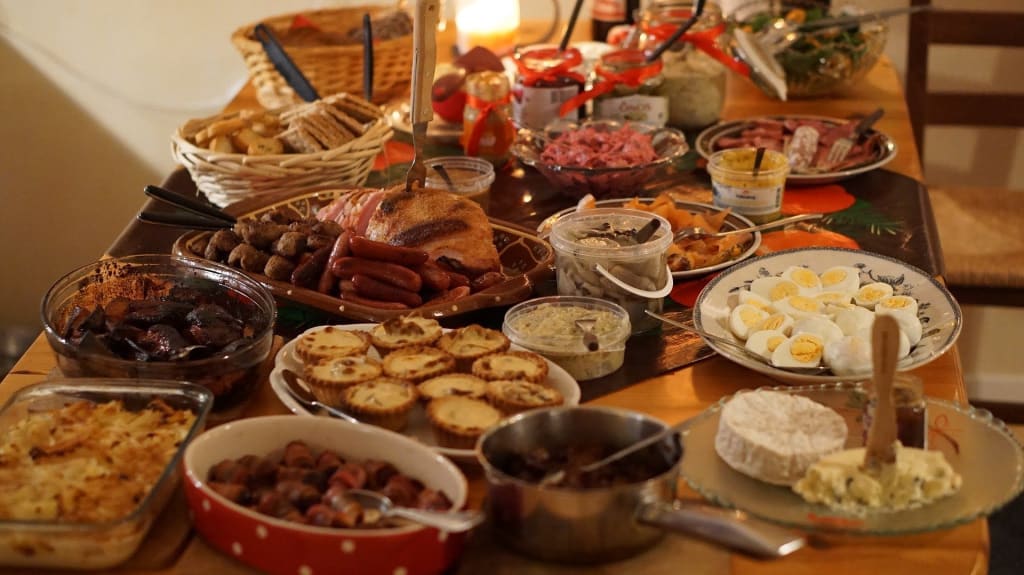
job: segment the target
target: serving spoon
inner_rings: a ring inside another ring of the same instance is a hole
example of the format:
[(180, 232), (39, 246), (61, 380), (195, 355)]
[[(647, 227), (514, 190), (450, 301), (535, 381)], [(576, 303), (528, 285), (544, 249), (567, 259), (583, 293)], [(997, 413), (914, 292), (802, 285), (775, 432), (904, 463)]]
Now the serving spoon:
[(288, 369), (282, 369), (282, 376), (286, 384), (285, 391), (294, 399), (302, 405), (308, 410), (323, 410), (334, 416), (349, 422), (359, 424), (359, 420), (345, 412), (331, 406), (322, 403), (317, 400), (308, 389), (303, 386), (299, 381), (298, 375), (294, 372)]
[(350, 489), (345, 492), (345, 497), (357, 503), (365, 509), (374, 509), (380, 512), (382, 517), (398, 517), (410, 520), (416, 523), (436, 528), (444, 532), (455, 533), (467, 531), (483, 522), (485, 516), (477, 511), (437, 511), (396, 506), (389, 497), (372, 491), (360, 489)]
[(674, 234), (673, 239), (674, 243), (687, 239), (711, 237), (710, 238), (723, 237), (734, 234), (748, 232), (746, 233), (779, 227), (802, 221), (817, 220), (822, 218), (825, 214), (817, 213), (810, 214), (801, 214), (750, 227), (729, 230), (717, 232), (712, 232), (700, 226), (693, 226), (681, 228)]

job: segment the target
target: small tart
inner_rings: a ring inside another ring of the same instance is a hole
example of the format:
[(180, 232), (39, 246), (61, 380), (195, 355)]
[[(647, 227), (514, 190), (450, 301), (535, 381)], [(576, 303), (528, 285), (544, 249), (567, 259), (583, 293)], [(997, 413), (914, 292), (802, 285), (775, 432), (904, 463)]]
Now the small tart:
[(453, 371), (455, 367), (455, 361), (453, 357), (441, 349), (425, 346), (410, 346), (396, 350), (384, 357), (383, 364), (383, 370), (388, 376), (416, 383)]
[(543, 385), (520, 380), (496, 380), (487, 382), (487, 398), (496, 407), (506, 414), (513, 414), (531, 409), (561, 405), (565, 399), (558, 390)]
[(333, 406), (338, 406), (342, 404), (343, 392), (345, 388), (377, 378), (382, 374), (382, 367), (379, 362), (366, 356), (342, 356), (303, 366), (303, 377), (318, 400)]
[(340, 356), (349, 356), (366, 354), (370, 345), (370, 337), (366, 332), (341, 329), (336, 326), (327, 326), (300, 336), (295, 345), (295, 354), (305, 363), (312, 363)]
[(427, 406), (427, 416), (438, 444), (443, 447), (466, 449), (472, 449), (481, 434), (500, 421), (503, 415), (500, 411), (486, 402), (481, 400), (453, 395), (433, 400)]
[(505, 351), (510, 348), (510, 340), (500, 331), (490, 329), (474, 324), (443, 334), (436, 345), (450, 354), (455, 358), (460, 370), (469, 371), (474, 361), (479, 358), (489, 354)]
[(540, 355), (525, 351), (508, 351), (485, 356), (475, 361), (472, 365), (472, 374), (489, 381), (494, 380), (522, 380), (540, 384), (546, 379), (548, 372), (547, 361)]
[(477, 399), (483, 399), (486, 394), (486, 381), (470, 374), (460, 373), (450, 373), (423, 381), (418, 387), (421, 398), (427, 401), (449, 396), (459, 396)]
[(435, 319), (411, 316), (407, 317), (399, 316), (388, 320), (375, 326), (370, 332), (370, 337), (373, 344), (382, 354), (404, 347), (415, 345), (432, 345), (442, 334), (442, 328)]
[(347, 387), (342, 394), (342, 404), (347, 411), (362, 421), (398, 432), (407, 426), (409, 413), (416, 406), (418, 394), (414, 385), (406, 381), (385, 377), (382, 377)]

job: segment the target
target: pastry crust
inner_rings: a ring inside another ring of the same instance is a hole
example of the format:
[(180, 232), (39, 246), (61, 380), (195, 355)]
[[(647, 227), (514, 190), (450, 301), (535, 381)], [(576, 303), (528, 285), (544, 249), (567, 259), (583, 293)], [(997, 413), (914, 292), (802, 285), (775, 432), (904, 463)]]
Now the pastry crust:
[(564, 397), (558, 390), (543, 385), (520, 380), (495, 380), (487, 383), (487, 398), (493, 405), (506, 414), (513, 414), (532, 409), (561, 405), (564, 401)]
[(541, 356), (533, 352), (521, 351), (507, 351), (499, 353), (490, 354), (475, 361), (472, 366), (472, 374), (487, 381), (500, 380), (517, 380), (540, 383), (546, 380), (548, 373), (547, 361)]
[(461, 371), (469, 371), (474, 361), (489, 354), (506, 351), (510, 346), (510, 341), (502, 332), (486, 328), (474, 324), (443, 334), (437, 342), (437, 346), (452, 355)]
[(464, 449), (472, 449), (482, 433), (500, 421), (503, 416), (499, 410), (484, 401), (460, 396), (448, 396), (431, 401), (427, 407), (427, 416), (438, 444), (444, 447)]
[(334, 406), (342, 405), (344, 391), (347, 387), (375, 379), (382, 374), (382, 367), (380, 362), (365, 356), (343, 356), (304, 366), (303, 377), (318, 400), (327, 404)]
[(450, 373), (423, 381), (418, 387), (421, 399), (429, 401), (449, 396), (459, 396), (482, 400), (486, 395), (487, 385), (485, 381), (471, 374), (459, 373)]
[(327, 326), (303, 335), (297, 340), (295, 347), (295, 354), (305, 363), (314, 363), (336, 357), (360, 355), (364, 354), (368, 351), (370, 344), (370, 336), (363, 331), (346, 330), (336, 326)]
[(434, 319), (411, 316), (407, 317), (400, 316), (388, 320), (375, 326), (370, 333), (370, 337), (374, 346), (383, 354), (405, 347), (416, 345), (427, 346), (431, 345), (441, 337), (442, 329), (439, 323)]
[(453, 357), (441, 349), (425, 346), (409, 346), (397, 350), (387, 355), (383, 361), (383, 370), (388, 376), (416, 383), (454, 371), (455, 367), (455, 361)]
[(418, 394), (415, 386), (408, 382), (392, 378), (383, 377), (347, 387), (342, 394), (342, 404), (346, 410), (361, 421), (399, 432), (407, 426), (409, 414), (417, 402)]

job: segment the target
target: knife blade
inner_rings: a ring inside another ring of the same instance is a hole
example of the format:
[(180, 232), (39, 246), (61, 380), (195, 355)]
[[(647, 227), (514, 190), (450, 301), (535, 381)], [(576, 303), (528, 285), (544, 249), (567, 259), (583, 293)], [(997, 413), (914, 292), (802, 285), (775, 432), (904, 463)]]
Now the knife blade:
[(431, 88), (436, 62), (436, 31), (439, 20), (440, 0), (416, 0), (413, 31), (414, 47), (412, 73), (411, 104), (411, 113), (414, 159), (406, 175), (406, 192), (410, 192), (417, 182), (421, 188), (425, 184), (426, 171), (423, 155), (426, 138), (427, 125), (433, 118), (431, 99)]

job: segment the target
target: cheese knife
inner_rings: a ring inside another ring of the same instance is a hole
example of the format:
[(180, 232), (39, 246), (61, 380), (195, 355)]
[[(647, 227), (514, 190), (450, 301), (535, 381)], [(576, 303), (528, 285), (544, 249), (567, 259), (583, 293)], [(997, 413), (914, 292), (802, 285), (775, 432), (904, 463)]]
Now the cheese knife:
[(872, 348), (873, 380), (876, 397), (876, 404), (866, 446), (865, 458), (862, 467), (865, 471), (877, 476), (886, 465), (896, 464), (895, 442), (897, 441), (897, 426), (895, 408), (892, 394), (898, 356), (900, 330), (897, 321), (890, 316), (880, 315), (875, 318), (872, 333)]
[(411, 113), (414, 159), (406, 175), (406, 192), (410, 192), (416, 182), (421, 188), (425, 185), (426, 170), (423, 155), (426, 138), (427, 125), (432, 119), (431, 88), (436, 62), (436, 45), (435, 38), (439, 17), (439, 0), (416, 0), (413, 33), (414, 46), (412, 72), (411, 103)]

